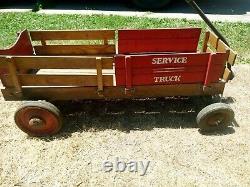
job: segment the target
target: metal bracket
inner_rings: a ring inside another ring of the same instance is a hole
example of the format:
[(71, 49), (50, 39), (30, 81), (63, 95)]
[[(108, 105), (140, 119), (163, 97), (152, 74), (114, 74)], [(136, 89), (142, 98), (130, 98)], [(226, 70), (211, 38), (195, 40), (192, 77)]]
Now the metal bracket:
[(131, 95), (129, 96), (133, 95), (134, 92), (135, 94), (135, 88), (128, 88), (130, 89), (126, 88), (125, 89), (125, 95)]

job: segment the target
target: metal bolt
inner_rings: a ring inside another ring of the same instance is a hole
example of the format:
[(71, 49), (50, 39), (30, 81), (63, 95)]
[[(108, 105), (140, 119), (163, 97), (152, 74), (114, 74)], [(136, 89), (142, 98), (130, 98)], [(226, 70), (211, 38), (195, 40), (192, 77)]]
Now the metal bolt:
[(42, 119), (38, 118), (32, 118), (31, 120), (30, 118), (29, 124), (31, 127), (38, 128), (42, 127), (44, 125), (44, 121)]

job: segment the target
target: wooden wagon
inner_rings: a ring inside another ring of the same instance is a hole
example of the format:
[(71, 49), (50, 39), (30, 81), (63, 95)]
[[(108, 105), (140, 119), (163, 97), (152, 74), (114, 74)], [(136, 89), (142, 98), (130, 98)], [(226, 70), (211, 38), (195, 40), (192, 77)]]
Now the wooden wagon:
[[(201, 28), (173, 28), (168, 29), (126, 30), (93, 30), (71, 31), (23, 31), (19, 34), (17, 42), (10, 48), (5, 50), (0, 50), (0, 70), (1, 80), (4, 87), (1, 91), (6, 100), (30, 100), (34, 102), (26, 102), (16, 111), (15, 121), (19, 128), (28, 134), (38, 136), (51, 135), (59, 131), (62, 124), (61, 115), (57, 107), (45, 101), (64, 100), (141, 98), (175, 96), (194, 96), (223, 94), (225, 84), (234, 77), (230, 68), (234, 65), (236, 54), (212, 32), (206, 32), (201, 52), (197, 50), (201, 32)], [(229, 123), (233, 117), (233, 111), (229, 106), (220, 103), (209, 106), (202, 110), (197, 117), (198, 125), (204, 130), (215, 129)]]

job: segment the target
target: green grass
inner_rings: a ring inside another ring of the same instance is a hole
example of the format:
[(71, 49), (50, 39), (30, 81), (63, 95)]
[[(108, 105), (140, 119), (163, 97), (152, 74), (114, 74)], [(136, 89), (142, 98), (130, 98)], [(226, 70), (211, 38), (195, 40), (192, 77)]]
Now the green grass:
[[(157, 28), (180, 27), (202, 27), (204, 32), (207, 28), (205, 23), (201, 21), (191, 21), (184, 19), (166, 19), (144, 18), (132, 17), (110, 16), (92, 15), (94, 16), (72, 15), (47, 15), (34, 13), (30, 12), (31, 13), (0, 13), (0, 48), (6, 47), (14, 43), (16, 37), (16, 33), (24, 29), (36, 30), (43, 29), (109, 29), (132, 28)], [(250, 63), (250, 24), (244, 23), (229, 23), (215, 22), (216, 27), (219, 29), (231, 45), (231, 48), (235, 50), (239, 54), (238, 63)]]

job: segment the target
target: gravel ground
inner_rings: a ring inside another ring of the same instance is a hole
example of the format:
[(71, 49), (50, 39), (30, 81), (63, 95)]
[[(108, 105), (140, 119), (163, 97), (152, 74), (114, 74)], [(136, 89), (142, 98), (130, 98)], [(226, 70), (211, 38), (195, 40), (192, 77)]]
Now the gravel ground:
[[(106, 102), (102, 101), (96, 102), (87, 101), (79, 103), (59, 104), (65, 114), (65, 127), (59, 135), (51, 138), (32, 138), (21, 132), (15, 125), (13, 121), (13, 115), (20, 102), (5, 102), (1, 94), (0, 102), (0, 186), (7, 186), (104, 186), (167, 186), (215, 186), (250, 186), (250, 137), (249, 115), (250, 111), (250, 65), (239, 65), (235, 67), (237, 73), (235, 79), (227, 85), (223, 101), (229, 103), (236, 113), (234, 125), (217, 134), (202, 134), (197, 130), (194, 119), (198, 109), (203, 105), (201, 101), (193, 98), (174, 99), (174, 98), (151, 100), (119, 101)], [(113, 170), (106, 173), (103, 168), (103, 161), (109, 161), (115, 164), (117, 158), (122, 162), (137, 161), (150, 161), (146, 174), (142, 177), (142, 168), (138, 166), (138, 172), (131, 172), (127, 169), (123, 172), (117, 172)]]

